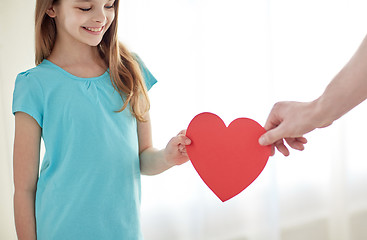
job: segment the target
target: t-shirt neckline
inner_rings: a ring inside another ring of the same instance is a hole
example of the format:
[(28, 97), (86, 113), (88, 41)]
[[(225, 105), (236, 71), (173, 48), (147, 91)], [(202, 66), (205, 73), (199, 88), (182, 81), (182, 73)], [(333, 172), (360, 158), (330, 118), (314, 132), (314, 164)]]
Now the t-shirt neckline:
[(54, 63), (46, 59), (45, 59), (41, 62), (48, 65), (49, 65), (53, 67), (64, 74), (70, 78), (78, 80), (86, 81), (90, 80), (88, 81), (98, 80), (103, 78), (107, 75), (109, 75), (109, 69), (108, 69), (101, 75), (96, 77), (86, 78), (76, 76), (68, 72)]

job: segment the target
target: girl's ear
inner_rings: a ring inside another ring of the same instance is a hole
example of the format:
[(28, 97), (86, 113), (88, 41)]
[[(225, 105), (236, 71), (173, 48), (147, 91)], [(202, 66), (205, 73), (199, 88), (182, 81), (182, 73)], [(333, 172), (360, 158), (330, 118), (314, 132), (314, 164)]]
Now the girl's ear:
[(54, 8), (54, 6), (52, 6), (46, 10), (47, 15), (52, 18), (55, 18), (56, 16), (56, 12)]

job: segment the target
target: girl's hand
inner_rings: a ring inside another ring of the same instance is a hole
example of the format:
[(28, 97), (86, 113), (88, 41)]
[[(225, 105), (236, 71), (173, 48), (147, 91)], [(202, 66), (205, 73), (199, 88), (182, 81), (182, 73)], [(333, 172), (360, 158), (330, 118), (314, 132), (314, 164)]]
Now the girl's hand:
[(183, 130), (179, 132), (179, 134), (171, 139), (164, 150), (164, 154), (167, 164), (174, 166), (175, 165), (180, 165), (188, 161), (190, 159), (189, 158), (186, 151), (186, 145), (190, 145), (191, 144), (191, 140), (187, 137), (186, 136), (186, 130)]

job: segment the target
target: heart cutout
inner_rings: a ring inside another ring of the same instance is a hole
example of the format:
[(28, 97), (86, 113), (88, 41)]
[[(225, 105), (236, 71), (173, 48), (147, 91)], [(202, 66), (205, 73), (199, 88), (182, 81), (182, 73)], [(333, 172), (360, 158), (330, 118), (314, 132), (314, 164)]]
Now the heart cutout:
[(241, 192), (251, 184), (260, 174), (263, 170), (271, 153), (271, 146), (261, 146), (258, 142), (259, 137), (267, 131), (254, 120), (246, 118), (239, 118), (231, 122), (228, 128), (221, 118), (212, 113), (204, 112), (194, 117), (187, 128), (186, 135), (192, 141), (191, 145), (186, 146), (187, 153), (194, 167), (204, 182), (215, 194), (222, 202), (227, 201)]

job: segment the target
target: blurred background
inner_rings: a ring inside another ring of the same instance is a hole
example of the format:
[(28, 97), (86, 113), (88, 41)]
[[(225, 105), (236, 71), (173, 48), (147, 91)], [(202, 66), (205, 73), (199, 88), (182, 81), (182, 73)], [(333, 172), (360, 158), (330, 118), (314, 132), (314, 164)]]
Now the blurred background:
[[(131, 50), (139, 54), (158, 81), (150, 92), (154, 144), (158, 148), (164, 148), (169, 139), (188, 126), (191, 119), (200, 112), (209, 111), (217, 114), (228, 124), (236, 118), (243, 117), (251, 118), (263, 125), (274, 103), (281, 100), (310, 101), (318, 97), (331, 80), (351, 57), (367, 33), (367, 2), (363, 0), (199, 0), (120, 0), (119, 37)], [(246, 189), (236, 197), (223, 204), (201, 180), (190, 162), (161, 174), (142, 178), (142, 196), (141, 217), (145, 239), (151, 240), (367, 240), (367, 163), (365, 137), (367, 130), (366, 120), (367, 102), (361, 104), (328, 128), (320, 129), (306, 135), (309, 141), (304, 152), (293, 151), (287, 159), (278, 153), (270, 159), (262, 174)], [(15, 240), (12, 199), (12, 152), (14, 133), (14, 118), (11, 112), (12, 95), (16, 74), (34, 66), (34, 12), (35, 0), (24, 0), (10, 1), (0, 0), (0, 239)]]

